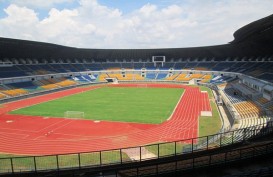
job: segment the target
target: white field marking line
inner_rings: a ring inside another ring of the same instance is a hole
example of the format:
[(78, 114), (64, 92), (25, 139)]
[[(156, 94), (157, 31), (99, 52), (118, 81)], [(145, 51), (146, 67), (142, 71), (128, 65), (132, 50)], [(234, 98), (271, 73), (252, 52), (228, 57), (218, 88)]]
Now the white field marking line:
[(172, 112), (172, 113), (167, 120), (168, 121), (171, 119), (175, 111), (183, 96), (186, 91), (186, 88), (184, 92), (183, 90), (183, 92), (180, 97), (180, 98)]
[(74, 134), (60, 133), (56, 132), (55, 134), (68, 136), (83, 137), (83, 138), (78, 139), (81, 140), (85, 140), (85, 139), (87, 140), (91, 138), (91, 139), (95, 139), (108, 138), (113, 138), (122, 136), (126, 136), (137, 133), (142, 132), (142, 130), (137, 130), (139, 131), (136, 131), (129, 133), (115, 135), (107, 136), (103, 135), (105, 136), (98, 135), (94, 136), (90, 135), (78, 135)]
[[(18, 108), (10, 111), (9, 112), (17, 110), (24, 108), (30, 107), (33, 106), (40, 104), (45, 103), (59, 99), (64, 98), (69, 96), (78, 94), (89, 91), (94, 90), (102, 87), (98, 87), (98, 88), (91, 89), (89, 90), (81, 91), (77, 93), (67, 95), (62, 97), (54, 98), (49, 100), (34, 104), (23, 107)], [(64, 91), (63, 89), (62, 91), (59, 91), (43, 95), (41, 95), (29, 98), (28, 99), (39, 97), (47, 95)], [(65, 90), (65, 91), (69, 91), (67, 90)], [(12, 101), (15, 102), (17, 101)], [(11, 103), (10, 101), (9, 103)], [(42, 117), (41, 115), (40, 117)]]
[[(70, 142), (84, 141), (89, 140), (93, 140), (110, 139), (117, 138), (131, 135), (132, 134), (138, 133), (141, 131), (136, 131), (138, 132), (134, 132), (127, 134), (116, 135), (108, 136), (94, 136), (90, 135), (92, 136), (86, 135), (88, 136), (77, 135), (62, 133), (58, 133), (52, 132), (56, 135), (66, 135), (78, 137), (82, 137), (80, 138), (64, 139), (65, 138), (60, 139), (48, 140), (40, 140), (43, 141), (49, 141), (56, 142), (54, 141)], [(38, 136), (41, 137), (45, 137), (43, 136)]]
[(197, 124), (197, 137), (199, 137), (200, 131), (199, 133), (200, 130), (199, 125), (200, 127), (199, 123), (200, 124), (199, 122), (200, 116), (198, 116), (197, 121), (198, 121)]
[(29, 136), (30, 135), (22, 134), (15, 133), (5, 132), (0, 132), (0, 134), (7, 134), (16, 135), (22, 138), (25, 138)]
[(57, 124), (65, 121), (66, 120), (62, 119), (58, 121), (43, 128), (37, 131), (38, 132), (40, 132), (53, 126)]
[[(18, 110), (24, 108), (30, 107), (36, 105), (52, 101), (59, 99), (61, 99), (59, 98), (61, 97), (57, 98), (46, 101), (31, 105), (24, 107), (23, 107), (16, 109), (15, 109), (11, 111)], [(102, 87), (97, 87), (99, 88), (95, 88), (93, 89), (87, 90), (72, 94), (62, 97), (61, 98), (67, 97), (69, 96), (78, 94), (92, 90), (94, 90)], [(65, 121), (63, 120), (61, 121), (59, 121), (50, 125), (39, 130), (35, 131), (37, 133), (56, 124), (60, 122)], [(26, 115), (22, 115), (24, 116), (39, 117), (44, 117), (42, 116), (36, 116)], [(66, 119), (61, 117), (60, 117), (60, 119)], [(59, 92), (55, 92), (53, 93), (57, 93)], [(41, 95), (39, 96), (43, 96), (45, 95)], [(14, 130), (18, 130), (20, 129), (16, 129)], [(51, 118), (53, 117), (48, 117)], [(37, 97), (39, 97), (38, 95)], [(34, 98), (33, 96), (32, 98)]]
[[(52, 131), (54, 131), (60, 128), (64, 127), (72, 122), (74, 120), (68, 120), (70, 121), (66, 123), (61, 125), (62, 126), (55, 127), (57, 128), (49, 129), (51, 130), (47, 132), (50, 132), (55, 133)], [(62, 122), (63, 122), (63, 121), (62, 120)]]
[[(33, 133), (37, 133), (43, 130), (56, 124), (65, 120), (61, 120), (59, 121), (49, 125), (48, 126), (43, 128), (39, 130), (35, 130), (31, 131), (19, 129), (7, 128), (0, 127), (0, 131), (2, 129), (12, 130), (25, 131)], [(23, 117), (21, 116), (18, 118), (23, 119)]]
[[(75, 140), (87, 140), (92, 139), (92, 140), (96, 139), (107, 138), (116, 138), (122, 136), (127, 136), (138, 133), (144, 131), (142, 130), (136, 130), (136, 131), (128, 133), (121, 134), (115, 135), (110, 135), (112, 136), (108, 135), (104, 136), (98, 135), (94, 136), (90, 135), (78, 135), (74, 134), (60, 133), (56, 132), (55, 134), (62, 135), (74, 136), (83, 137), (78, 139), (72, 139)], [(152, 127), (155, 128), (157, 127)], [(66, 140), (68, 140), (67, 138)]]
[(0, 132), (1, 130), (1, 129), (6, 130), (15, 130), (27, 132), (34, 133), (38, 132), (36, 131), (31, 131), (19, 129), (10, 128), (6, 128), (0, 127)]
[(38, 139), (45, 137), (43, 136), (38, 136), (35, 138), (31, 140), (40, 140)]
[[(174, 113), (175, 112), (177, 107), (181, 100), (184, 95), (185, 92), (186, 94), (187, 89), (187, 87), (183, 93), (182, 93), (178, 102), (177, 102), (175, 107), (172, 113), (168, 119), (166, 120), (169, 121), (171, 119)], [(164, 136), (169, 136), (167, 132), (166, 135), (160, 135), (159, 137), (160, 141), (163, 137), (164, 139)], [(176, 110), (178, 111), (179, 111), (179, 116), (181, 114), (181, 110)], [(188, 104), (185, 106), (190, 107), (190, 105)], [(189, 110), (190, 109), (186, 109), (187, 113)], [(180, 130), (183, 130), (183, 126), (182, 129)], [(166, 130), (166, 129), (167, 128), (163, 129)], [(186, 99), (188, 99), (187, 97)]]

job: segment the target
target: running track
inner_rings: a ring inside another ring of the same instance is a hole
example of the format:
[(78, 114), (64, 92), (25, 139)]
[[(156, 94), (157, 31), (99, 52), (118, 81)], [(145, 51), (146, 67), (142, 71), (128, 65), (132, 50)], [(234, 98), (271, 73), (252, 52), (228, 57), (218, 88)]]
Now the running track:
[[(129, 123), (102, 121), (98, 123), (90, 120), (76, 120), (60, 118), (53, 118), (33, 116), (9, 115), (8, 112), (12, 110), (17, 109), (66, 96), (83, 92), (101, 87), (102, 86), (95, 86), (84, 88), (76, 88), (60, 92), (53, 93), (36, 97), (5, 104), (0, 109), (0, 152), (5, 153), (32, 155), (39, 155), (58, 154), (82, 152), (105, 150), (128, 147), (136, 146), (160, 142), (172, 141), (192, 138), (198, 136), (198, 117), (201, 111), (211, 111), (207, 93), (200, 92), (199, 88), (187, 86), (170, 84), (145, 84), (145, 87), (184, 88), (185, 92), (179, 101), (170, 119), (159, 125)], [(116, 85), (110, 85), (114, 87), (137, 87), (142, 86), (139, 84), (120, 84)]]

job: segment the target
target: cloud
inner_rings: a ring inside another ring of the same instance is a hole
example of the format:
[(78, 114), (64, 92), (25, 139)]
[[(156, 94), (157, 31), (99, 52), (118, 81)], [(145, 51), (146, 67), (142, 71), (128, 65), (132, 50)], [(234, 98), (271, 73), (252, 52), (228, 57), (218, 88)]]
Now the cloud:
[(36, 38), (36, 26), (39, 22), (39, 20), (37, 17), (37, 15), (34, 10), (26, 8), (27, 7), (19, 7), (13, 4), (4, 10), (7, 15), (7, 17), (2, 19), (0, 19), (0, 35), (5, 37), (9, 37), (10, 36), (16, 38), (30, 39), (35, 40)]
[[(0, 35), (4, 37), (27, 39), (85, 48), (164, 48), (181, 47), (202, 46), (223, 44), (233, 40), (233, 32), (239, 28), (253, 21), (271, 14), (273, 7), (272, 1), (260, 1), (256, 0), (242, 1), (233, 0), (225, 1), (191, 1), (187, 0), (183, 1), (177, 1), (173, 4), (163, 7), (156, 4), (145, 4), (140, 8), (125, 14), (118, 8), (112, 8), (101, 4), (96, 0), (79, 0), (78, 6), (68, 9), (65, 8), (59, 9), (55, 7), (50, 8), (47, 15), (42, 19), (38, 19), (39, 9), (30, 7), (31, 1), (27, 0), (25, 4), (19, 4), (14, 0), (14, 4), (10, 4), (4, 11), (6, 16), (0, 19)], [(49, 4), (54, 4), (72, 0), (50, 0)]]
[(10, 2), (10, 4), (14, 4), (19, 6), (23, 6), (33, 8), (49, 8), (54, 6), (54, 5), (67, 3), (71, 3), (75, 1), (76, 0), (1, 0), (4, 2)]

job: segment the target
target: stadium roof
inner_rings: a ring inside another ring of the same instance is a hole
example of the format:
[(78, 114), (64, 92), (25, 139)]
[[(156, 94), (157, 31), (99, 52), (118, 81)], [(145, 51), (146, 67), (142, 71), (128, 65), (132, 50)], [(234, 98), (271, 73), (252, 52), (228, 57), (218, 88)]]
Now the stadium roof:
[(269, 57), (273, 55), (273, 15), (269, 16), (249, 24), (241, 28), (234, 33), (234, 40), (228, 44), (223, 45), (202, 47), (186, 48), (177, 48), (155, 49), (86, 49), (69, 47), (53, 44), (38, 42), (5, 38), (0, 38), (0, 58), (34, 58), (39, 60), (42, 59), (81, 59), (94, 59), (97, 61), (102, 61), (106, 59), (150, 59), (155, 55), (163, 55), (168, 60), (172, 58), (177, 59), (197, 58), (201, 59), (208, 58), (213, 58), (216, 60), (222, 60), (228, 57), (237, 57), (241, 58), (245, 57), (249, 58), (258, 57)]

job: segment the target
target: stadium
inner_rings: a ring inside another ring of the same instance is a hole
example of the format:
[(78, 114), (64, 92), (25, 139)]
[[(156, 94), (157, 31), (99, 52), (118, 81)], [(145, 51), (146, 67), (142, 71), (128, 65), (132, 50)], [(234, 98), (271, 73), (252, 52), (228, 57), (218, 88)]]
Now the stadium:
[[(169, 175), (173, 176), (190, 173), (199, 170), (225, 166), (270, 156), (273, 152), (272, 132), (273, 106), (273, 14), (238, 29), (234, 34), (234, 40), (228, 44), (215, 46), (186, 48), (150, 49), (84, 49), (39, 42), (5, 38), (0, 38), (0, 104), (0, 176), (121, 176), (160, 176)], [(271, 175), (273, 167), (264, 169), (257, 169), (245, 175)]]

